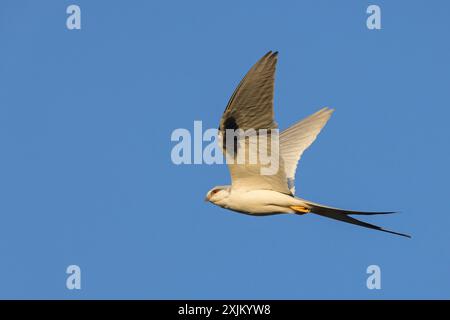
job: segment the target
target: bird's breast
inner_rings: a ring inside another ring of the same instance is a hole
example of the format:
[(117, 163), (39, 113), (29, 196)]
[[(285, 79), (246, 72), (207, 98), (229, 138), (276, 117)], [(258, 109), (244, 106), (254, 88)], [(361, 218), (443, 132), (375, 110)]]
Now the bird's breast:
[(293, 211), (289, 206), (298, 205), (298, 200), (291, 196), (271, 190), (254, 190), (250, 191), (236, 190), (232, 190), (227, 202), (224, 206), (228, 209), (240, 212), (257, 215), (263, 215), (281, 213), (292, 213)]

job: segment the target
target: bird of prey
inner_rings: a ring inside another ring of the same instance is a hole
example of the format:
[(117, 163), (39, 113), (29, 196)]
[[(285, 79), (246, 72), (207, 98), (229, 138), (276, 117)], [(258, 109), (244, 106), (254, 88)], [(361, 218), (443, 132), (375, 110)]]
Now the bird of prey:
[[(296, 123), (289, 128), (279, 133), (277, 148), (270, 148), (270, 152), (274, 154), (278, 162), (278, 170), (273, 174), (262, 174), (261, 169), (265, 165), (259, 160), (251, 164), (246, 157), (243, 162), (235, 161), (227, 161), (232, 181), (231, 185), (214, 187), (207, 194), (205, 200), (224, 208), (246, 214), (258, 216), (286, 213), (302, 215), (310, 213), (368, 228), (406, 237), (410, 237), (409, 235), (392, 231), (355, 219), (352, 215), (366, 215), (389, 214), (395, 212), (366, 212), (345, 210), (322, 205), (295, 196), (294, 180), (297, 164), (303, 153), (313, 142), (330, 117), (334, 109), (324, 108)], [(269, 133), (269, 145), (272, 138), (271, 133), (276, 132), (278, 127), (274, 119), (273, 101), (274, 89), (274, 78), (278, 53), (269, 51), (251, 68), (241, 81), (230, 98), (219, 125), (218, 140), (223, 152), (232, 159), (236, 160), (240, 153), (245, 152), (254, 145), (247, 136), (237, 141), (226, 141), (228, 130), (255, 130), (258, 137), (261, 130)]]

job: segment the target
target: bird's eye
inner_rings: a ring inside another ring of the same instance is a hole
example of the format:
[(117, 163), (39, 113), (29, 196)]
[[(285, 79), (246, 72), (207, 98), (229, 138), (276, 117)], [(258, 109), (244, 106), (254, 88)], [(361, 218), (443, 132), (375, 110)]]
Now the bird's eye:
[(219, 190), (220, 189), (214, 189), (212, 192), (213, 195), (217, 193)]

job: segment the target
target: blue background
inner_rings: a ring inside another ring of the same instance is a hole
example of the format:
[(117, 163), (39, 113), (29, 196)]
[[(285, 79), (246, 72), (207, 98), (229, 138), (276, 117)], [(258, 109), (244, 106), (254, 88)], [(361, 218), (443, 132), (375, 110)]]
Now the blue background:
[[(0, 298), (450, 298), (449, 168), (450, 64), (448, 1), (112, 1), (1, 1), (0, 12)], [(357, 210), (401, 210), (400, 215), (369, 217), (365, 220), (414, 236), (411, 240), (310, 215), (257, 218), (233, 213), (202, 201), (209, 188), (230, 182), (226, 165), (174, 165), (170, 159), (172, 131), (177, 128), (193, 129), (193, 120), (202, 120), (204, 128), (215, 128), (232, 91), (250, 66), (269, 50), (280, 50), (274, 110), (281, 129), (327, 105), (337, 110), (312, 147), (303, 156), (297, 175), (297, 192), (301, 197), (325, 204)], [(366, 7), (374, 2), (382, 7), (382, 30), (373, 31), (366, 29)], [(382, 267), (382, 290), (366, 289), (366, 268), (373, 263)], [(82, 290), (66, 290), (67, 265), (78, 264), (82, 271)], [(81, 6), (82, 30), (66, 29), (66, 8), (70, 3)]]

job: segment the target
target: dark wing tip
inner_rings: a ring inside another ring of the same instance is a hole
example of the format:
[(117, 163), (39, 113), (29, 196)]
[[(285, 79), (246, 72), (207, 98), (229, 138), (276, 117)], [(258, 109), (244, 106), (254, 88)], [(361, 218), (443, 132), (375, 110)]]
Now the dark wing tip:
[(259, 60), (263, 60), (267, 58), (268, 59), (273, 59), (277, 57), (278, 55), (278, 51), (274, 51), (274, 52), (270, 50), (271, 51), (269, 51)]
[(261, 59), (262, 59), (266, 58), (272, 55), (272, 51), (271, 50), (267, 52)]
[(269, 59), (274, 60), (272, 59), (277, 59), (278, 55), (278, 51), (272, 52), (273, 51), (269, 51), (269, 55), (266, 57)]

